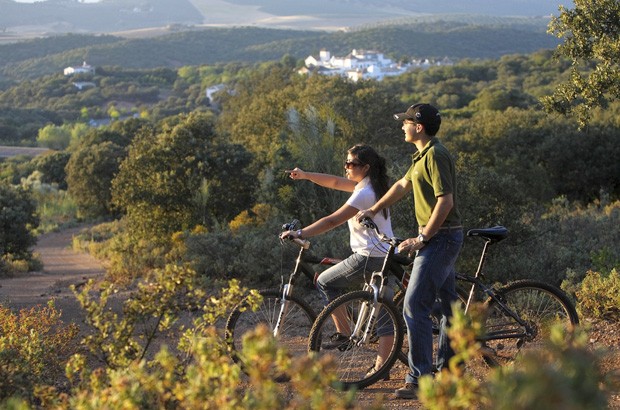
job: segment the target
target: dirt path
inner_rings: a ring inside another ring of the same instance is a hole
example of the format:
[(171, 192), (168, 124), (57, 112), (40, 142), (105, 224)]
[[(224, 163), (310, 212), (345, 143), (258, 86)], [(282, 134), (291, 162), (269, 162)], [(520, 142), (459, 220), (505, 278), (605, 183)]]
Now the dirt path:
[(73, 228), (64, 231), (46, 234), (40, 237), (34, 251), (39, 254), (44, 267), (42, 271), (25, 273), (12, 278), (0, 278), (0, 302), (14, 309), (29, 308), (38, 305), (44, 305), (51, 299), (55, 299), (56, 307), (62, 311), (62, 317), (65, 322), (81, 323), (83, 313), (69, 286), (85, 284), (90, 278), (103, 278), (105, 271), (100, 262), (90, 255), (85, 253), (76, 252), (71, 249), (72, 237), (79, 233), (82, 228)]

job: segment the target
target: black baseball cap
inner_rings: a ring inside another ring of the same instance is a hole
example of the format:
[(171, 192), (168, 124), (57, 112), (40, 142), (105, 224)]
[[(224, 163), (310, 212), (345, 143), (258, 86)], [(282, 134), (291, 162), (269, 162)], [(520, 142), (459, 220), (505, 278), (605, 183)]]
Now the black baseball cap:
[(439, 111), (433, 106), (429, 104), (423, 103), (419, 103), (411, 106), (403, 113), (394, 114), (394, 119), (400, 121), (407, 119), (420, 123), (424, 125), (441, 125), (441, 117)]

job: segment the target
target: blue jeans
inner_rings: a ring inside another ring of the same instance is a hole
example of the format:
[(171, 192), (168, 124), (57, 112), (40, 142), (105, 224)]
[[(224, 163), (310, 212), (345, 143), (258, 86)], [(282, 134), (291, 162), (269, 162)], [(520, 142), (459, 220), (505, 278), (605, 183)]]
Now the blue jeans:
[[(377, 272), (381, 270), (384, 261), (384, 257), (368, 257), (355, 253), (337, 264), (327, 269), (318, 276), (316, 285), (326, 305), (339, 296), (349, 290), (361, 290), (366, 278), (369, 279), (372, 272)], [(393, 326), (388, 321), (387, 315), (380, 313), (377, 325), (377, 336), (383, 336), (392, 334)], [(388, 284), (384, 293), (384, 297), (391, 300), (393, 297), (393, 286)], [(395, 278), (390, 278), (391, 284)]]
[(424, 247), (417, 251), (404, 301), (404, 310), (403, 314), (408, 330), (409, 353), (408, 358), (410, 370), (405, 379), (406, 382), (416, 384), (419, 377), (433, 372), (432, 356), (433, 350), (432, 320), (430, 316), (436, 299), (439, 298), (441, 305), (441, 313), (438, 360), (435, 367), (439, 370), (444, 366), (448, 366), (448, 361), (454, 354), (450, 346), (446, 331), (451, 315), (451, 305), (458, 297), (455, 287), (455, 272), (454, 267), (463, 242), (463, 233), (461, 229), (439, 230)]

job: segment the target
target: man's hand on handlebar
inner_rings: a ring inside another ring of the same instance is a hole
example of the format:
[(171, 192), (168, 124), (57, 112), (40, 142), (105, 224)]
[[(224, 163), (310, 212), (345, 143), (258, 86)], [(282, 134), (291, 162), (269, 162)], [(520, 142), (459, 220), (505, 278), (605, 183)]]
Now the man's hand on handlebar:
[(399, 253), (403, 254), (407, 254), (409, 257), (413, 257), (414, 253), (426, 245), (422, 242), (417, 239), (419, 238), (408, 238), (402, 242), (398, 245), (398, 249)]

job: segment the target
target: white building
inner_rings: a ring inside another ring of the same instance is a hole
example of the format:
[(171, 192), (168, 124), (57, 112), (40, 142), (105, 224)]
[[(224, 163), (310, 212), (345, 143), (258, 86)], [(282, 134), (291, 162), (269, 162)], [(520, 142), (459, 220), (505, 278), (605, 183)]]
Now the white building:
[(85, 62), (84, 61), (82, 66), (72, 67), (68, 67), (64, 69), (64, 75), (66, 76), (85, 73), (86, 74), (95, 74), (95, 68), (89, 65)]
[(308, 56), (305, 60), (305, 69), (300, 70), (300, 73), (315, 72), (328, 75), (338, 75), (348, 78), (353, 81), (358, 81), (362, 79), (375, 79), (380, 80), (389, 75), (398, 75), (403, 73), (408, 70), (408, 65), (400, 65), (385, 57), (383, 53), (377, 51), (353, 49), (351, 53), (343, 57), (332, 56), (330, 52), (323, 49), (317, 58), (313, 56)]
[(387, 76), (396, 76), (404, 73), (412, 68), (427, 68), (433, 65), (452, 65), (453, 63), (447, 58), (441, 61), (433, 62), (427, 59), (418, 60), (414, 60), (409, 64), (400, 64), (393, 61), (389, 58), (385, 57), (383, 53), (377, 51), (353, 49), (351, 53), (343, 57), (332, 56), (330, 52), (324, 49), (320, 51), (318, 58), (313, 56), (308, 56), (305, 60), (305, 67), (299, 70), (299, 74), (316, 73), (328, 75), (337, 75), (345, 77), (355, 82), (364, 79), (370, 79), (381, 80)]

